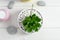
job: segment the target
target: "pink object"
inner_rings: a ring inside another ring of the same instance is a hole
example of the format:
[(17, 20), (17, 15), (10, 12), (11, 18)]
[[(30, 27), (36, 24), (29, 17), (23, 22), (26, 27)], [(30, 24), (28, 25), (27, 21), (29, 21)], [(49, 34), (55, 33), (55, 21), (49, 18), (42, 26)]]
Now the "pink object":
[(0, 20), (7, 21), (10, 17), (10, 13), (8, 9), (0, 9)]

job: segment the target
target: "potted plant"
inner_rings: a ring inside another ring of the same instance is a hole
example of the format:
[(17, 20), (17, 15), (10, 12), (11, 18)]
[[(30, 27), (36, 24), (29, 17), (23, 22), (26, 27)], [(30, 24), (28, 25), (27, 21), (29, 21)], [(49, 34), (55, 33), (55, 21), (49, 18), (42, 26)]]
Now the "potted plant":
[[(19, 22), (18, 20), (19, 24), (20, 25), (18, 25), (21, 30), (26, 33), (31, 33), (38, 32), (42, 25), (43, 21), (43, 19), (41, 15), (37, 10), (33, 9), (32, 10), (34, 12), (30, 12), (31, 10), (32, 9), (27, 9), (29, 10), (22, 10), (24, 11), (20, 12), (19, 16), (18, 14), (18, 18)], [(29, 12), (27, 13), (26, 11), (27, 11)]]
[(32, 14), (34, 15), (26, 16), (25, 18), (22, 22), (23, 26), (25, 31), (30, 32), (34, 31), (37, 32), (41, 26), (41, 24), (39, 23), (42, 19), (37, 16), (35, 15), (37, 14)]

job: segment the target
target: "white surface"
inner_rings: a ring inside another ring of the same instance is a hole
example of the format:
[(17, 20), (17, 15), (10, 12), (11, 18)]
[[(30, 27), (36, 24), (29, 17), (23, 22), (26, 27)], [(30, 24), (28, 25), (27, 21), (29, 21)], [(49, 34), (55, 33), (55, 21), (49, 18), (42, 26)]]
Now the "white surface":
[[(46, 6), (44, 7), (40, 7), (36, 6), (35, 2), (37, 1), (33, 1), (34, 5), (35, 3), (35, 8), (40, 11), (41, 15), (42, 14), (44, 21), (43, 19), (44, 22), (42, 27), (40, 31), (39, 32), (28, 35), (26, 35), (22, 32), (20, 31), (19, 30), (17, 34), (13, 35), (8, 34), (5, 28), (9, 25), (15, 25), (17, 27), (16, 23), (17, 24), (16, 22), (18, 21), (16, 21), (18, 13), (16, 13), (20, 11), (18, 10), (21, 10), (23, 8), (27, 8), (32, 7), (30, 5), (32, 4), (28, 3), (24, 3), (16, 2), (13, 8), (13, 9), (10, 10), (11, 14), (11, 19), (9, 21), (5, 22), (0, 22), (0, 40), (60, 40), (60, 0), (43, 0), (46, 2)], [(8, 5), (8, 1), (3, 1), (1, 0), (0, 3), (0, 8), (4, 8)]]

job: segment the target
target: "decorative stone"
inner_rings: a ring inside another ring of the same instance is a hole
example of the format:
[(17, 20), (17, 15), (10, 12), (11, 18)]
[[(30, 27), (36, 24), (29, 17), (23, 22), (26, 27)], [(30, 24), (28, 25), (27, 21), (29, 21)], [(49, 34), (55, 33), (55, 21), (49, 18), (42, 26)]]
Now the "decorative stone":
[(17, 32), (17, 28), (14, 26), (11, 26), (7, 27), (7, 32), (10, 34), (16, 34)]
[(46, 5), (44, 1), (38, 1), (37, 4), (39, 6), (45, 6)]
[(14, 4), (14, 1), (10, 1), (7, 7), (9, 8), (7, 9), (12, 9)]

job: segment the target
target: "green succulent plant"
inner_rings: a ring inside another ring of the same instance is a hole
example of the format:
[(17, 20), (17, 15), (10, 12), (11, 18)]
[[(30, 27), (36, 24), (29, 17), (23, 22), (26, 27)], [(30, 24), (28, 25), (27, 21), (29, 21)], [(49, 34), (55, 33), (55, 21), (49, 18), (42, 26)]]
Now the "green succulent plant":
[(25, 31), (30, 32), (34, 31), (37, 32), (41, 26), (42, 25), (38, 22), (41, 22), (42, 19), (37, 16), (35, 15), (37, 14), (32, 14), (34, 15), (26, 16), (25, 18), (22, 22), (23, 26)]

